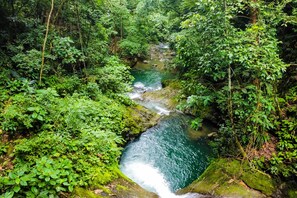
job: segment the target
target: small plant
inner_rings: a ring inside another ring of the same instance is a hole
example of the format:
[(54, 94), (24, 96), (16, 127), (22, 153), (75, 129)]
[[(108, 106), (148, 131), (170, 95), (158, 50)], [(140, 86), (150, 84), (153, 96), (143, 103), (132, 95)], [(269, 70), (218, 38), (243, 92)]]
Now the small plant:
[(297, 123), (295, 119), (293, 120), (283, 120), (281, 126), (281, 130), (277, 132), (278, 137), (279, 141), (277, 145), (278, 152), (271, 158), (270, 163), (271, 164), (270, 171), (274, 174), (278, 175), (280, 174), (286, 177), (292, 176), (297, 174), (297, 137), (296, 133), (297, 129)]
[[(32, 49), (24, 53), (19, 53), (13, 57), (12, 58), (18, 69), (18, 73), (23, 77), (29, 78), (30, 79), (37, 80), (39, 75), (39, 70), (41, 63), (41, 52), (35, 49)], [(45, 72), (46, 71), (49, 69), (48, 64), (45, 68)]]
[(74, 64), (78, 62), (79, 61), (83, 61), (84, 59), (84, 57), (80, 51), (71, 45), (74, 43), (72, 39), (69, 37), (56, 37), (54, 41), (53, 42), (54, 47), (53, 48), (53, 53), (62, 64)]

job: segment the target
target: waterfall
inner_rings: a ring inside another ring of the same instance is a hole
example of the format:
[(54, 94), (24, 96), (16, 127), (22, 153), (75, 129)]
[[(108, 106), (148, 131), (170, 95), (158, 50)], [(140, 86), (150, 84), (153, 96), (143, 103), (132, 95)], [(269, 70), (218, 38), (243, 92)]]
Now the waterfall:
[(141, 162), (133, 161), (135, 162), (130, 162), (126, 164), (122, 165), (121, 169), (124, 174), (129, 175), (130, 179), (131, 179), (137, 183), (142, 187), (149, 190), (149, 191), (154, 192), (163, 198), (173, 198), (178, 197), (173, 193), (172, 193), (167, 182), (164, 178), (164, 177), (157, 168), (155, 168), (149, 164), (145, 164)]

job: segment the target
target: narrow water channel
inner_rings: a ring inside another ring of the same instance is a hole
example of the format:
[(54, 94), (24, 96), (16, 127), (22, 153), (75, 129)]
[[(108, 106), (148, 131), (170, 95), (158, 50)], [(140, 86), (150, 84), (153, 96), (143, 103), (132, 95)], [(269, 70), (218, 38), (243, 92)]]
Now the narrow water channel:
[[(144, 188), (149, 191), (154, 192), (162, 198), (167, 198), (180, 197), (173, 193), (179, 189), (188, 185), (196, 179), (206, 168), (209, 162), (208, 157), (211, 151), (204, 138), (192, 139), (189, 128), (189, 117), (180, 113), (172, 112), (165, 107), (154, 101), (143, 101), (140, 95), (144, 92), (157, 90), (162, 88), (161, 81), (166, 76), (159, 71), (153, 68), (136, 69), (131, 73), (135, 76), (134, 90), (130, 95), (135, 101), (148, 108), (162, 115), (164, 115), (158, 125), (149, 129), (137, 139), (127, 145), (123, 152), (120, 164), (121, 171), (127, 176)], [(181, 197), (199, 197), (195, 195), (188, 194)]]

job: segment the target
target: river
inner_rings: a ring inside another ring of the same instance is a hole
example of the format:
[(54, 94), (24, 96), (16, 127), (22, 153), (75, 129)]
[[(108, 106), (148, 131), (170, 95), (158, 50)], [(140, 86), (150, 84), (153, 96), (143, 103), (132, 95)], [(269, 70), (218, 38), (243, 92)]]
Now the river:
[[(153, 91), (162, 89), (161, 79), (173, 77), (173, 76), (160, 71), (151, 64), (149, 62), (146, 67), (137, 67), (133, 69), (132, 74), (135, 78), (133, 85), (135, 89), (128, 95), (133, 99), (140, 104), (163, 116), (158, 124), (145, 132), (138, 138), (127, 145), (122, 154), (120, 165), (121, 170), (125, 175), (147, 190), (156, 193), (162, 198), (185, 197), (202, 197), (197, 194), (175, 195), (174, 192), (188, 185), (200, 176), (209, 164), (209, 158), (211, 151), (204, 138), (195, 139), (191, 139), (193, 131), (189, 129), (189, 124), (190, 118), (184, 114), (169, 110), (163, 105), (151, 100), (143, 100), (142, 93), (149, 91)], [(154, 64), (159, 60), (153, 60)]]

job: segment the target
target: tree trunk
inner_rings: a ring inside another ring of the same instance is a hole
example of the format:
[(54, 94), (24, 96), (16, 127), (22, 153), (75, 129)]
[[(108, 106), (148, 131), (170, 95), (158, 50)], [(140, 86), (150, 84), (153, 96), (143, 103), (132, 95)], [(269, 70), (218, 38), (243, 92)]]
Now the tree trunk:
[[(81, 49), (83, 56), (85, 55), (84, 50), (83, 40), (81, 31), (80, 22), (80, 13), (77, 3), (74, 5), (76, 5), (76, 9), (77, 21), (77, 26), (79, 34), (79, 39), (81, 47)], [(83, 65), (85, 70), (86, 70), (86, 64), (84, 59), (83, 61)]]
[[(121, 41), (123, 38), (123, 17), (121, 14), (121, 20), (120, 18), (121, 22), (120, 21), (121, 24), (120, 31)], [(120, 4), (122, 7), (122, 0), (120, 0)]]
[(41, 84), (42, 76), (44, 67), (45, 51), (48, 35), (50, 22), (50, 21), (54, 6), (54, 0), (52, 0), (51, 3), (51, 7), (48, 17), (46, 29), (46, 32), (43, 45), (42, 52), (42, 61), (40, 70), (39, 83), (40, 84)]
[[(251, 7), (251, 16), (252, 24), (256, 24), (257, 23), (258, 15), (258, 9), (254, 7)], [(257, 0), (252, 0), (255, 5), (257, 2)]]
[[(247, 155), (245, 151), (237, 137), (235, 130), (235, 127), (233, 115), (233, 110), (232, 93), (232, 77), (231, 70), (231, 66), (229, 63), (228, 70), (228, 89), (229, 93), (228, 96), (228, 112), (231, 124), (231, 128), (233, 135), (234, 135), (236, 144), (240, 152), (244, 159), (248, 158), (247, 157)], [(224, 2), (224, 11), (226, 14), (227, 10), (227, 5), (226, 0)], [(225, 35), (226, 37), (228, 34), (227, 27), (225, 27)], [(226, 26), (227, 21), (226, 23), (226, 16), (225, 19), (225, 26)]]

